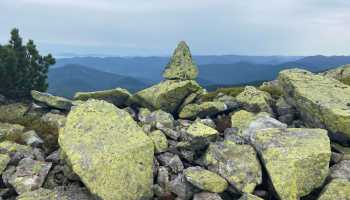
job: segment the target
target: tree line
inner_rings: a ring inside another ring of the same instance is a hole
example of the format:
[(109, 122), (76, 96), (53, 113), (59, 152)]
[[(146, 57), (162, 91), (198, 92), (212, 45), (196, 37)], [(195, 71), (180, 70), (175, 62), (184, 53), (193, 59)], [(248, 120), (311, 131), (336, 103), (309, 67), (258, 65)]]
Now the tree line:
[(23, 40), (19, 34), (19, 30), (15, 28), (11, 32), (11, 37), (8, 44), (0, 45), (0, 94), (10, 98), (24, 98), (29, 96), (31, 90), (37, 90), (42, 92), (46, 91), (48, 87), (47, 78), (48, 71), (50, 66), (55, 64), (55, 60), (51, 54), (45, 56), (41, 56), (33, 40), (28, 40), (27, 44), (23, 44)]

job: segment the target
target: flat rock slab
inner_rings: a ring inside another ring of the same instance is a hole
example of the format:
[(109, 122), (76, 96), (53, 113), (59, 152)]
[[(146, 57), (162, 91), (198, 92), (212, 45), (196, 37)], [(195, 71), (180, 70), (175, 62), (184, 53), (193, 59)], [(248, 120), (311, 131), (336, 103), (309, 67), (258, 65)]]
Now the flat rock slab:
[(48, 106), (49, 107), (64, 110), (70, 110), (70, 109), (72, 105), (72, 101), (69, 100), (65, 98), (51, 95), (51, 94), (39, 92), (34, 90), (32, 90), (31, 93), (33, 99)]
[(202, 89), (198, 84), (198, 83), (192, 80), (181, 81), (177, 80), (168, 80), (160, 83), (149, 88), (143, 89), (145, 90), (140, 91), (132, 96), (131, 101), (132, 104), (136, 104), (147, 108), (151, 110), (156, 110), (160, 109), (166, 112), (172, 113), (176, 113), (182, 104), (188, 96)]
[(289, 103), (295, 106), (300, 113), (303, 120), (308, 126), (312, 127), (325, 128), (332, 132), (333, 139), (345, 144), (350, 145), (350, 86), (344, 84), (334, 79), (325, 77), (320, 75), (316, 75), (308, 71), (297, 69), (290, 70), (286, 70), (279, 73), (279, 81), (284, 91), (284, 95)]
[(271, 128), (258, 131), (252, 141), (255, 148), (261, 157), (262, 162), (266, 169), (275, 191), (280, 199), (287, 200), (296, 200), (308, 194), (315, 189), (321, 186), (328, 175), (331, 152), (330, 147), (330, 142), (326, 130), (320, 129), (285, 129)]
[(153, 176), (153, 163), (154, 147), (152, 142), (127, 112), (118, 108), (111, 104), (104, 101), (94, 100), (90, 100), (76, 107), (70, 112), (67, 118), (66, 126), (61, 131), (59, 137), (59, 143), (61, 148), (73, 170), (77, 174), (92, 193), (105, 200), (136, 200), (147, 199), (153, 196), (152, 192)]

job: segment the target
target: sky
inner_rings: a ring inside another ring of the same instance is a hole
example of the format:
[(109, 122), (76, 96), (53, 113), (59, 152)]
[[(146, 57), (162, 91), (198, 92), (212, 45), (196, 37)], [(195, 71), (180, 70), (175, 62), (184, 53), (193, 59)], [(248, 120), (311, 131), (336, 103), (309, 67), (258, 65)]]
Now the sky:
[(7, 42), (10, 30), (15, 27), (19, 28), (24, 39), (33, 39), (38, 46), (40, 51), (45, 53), (49, 52), (57, 56), (88, 55), (113, 56), (161, 56), (170, 55), (178, 42), (184, 39), (189, 45), (194, 55), (217, 55), (228, 54), (251, 55), (290, 55), (301, 56), (322, 54), (327, 55), (350, 55), (350, 0), (344, 0), (0, 0), (0, 44)]

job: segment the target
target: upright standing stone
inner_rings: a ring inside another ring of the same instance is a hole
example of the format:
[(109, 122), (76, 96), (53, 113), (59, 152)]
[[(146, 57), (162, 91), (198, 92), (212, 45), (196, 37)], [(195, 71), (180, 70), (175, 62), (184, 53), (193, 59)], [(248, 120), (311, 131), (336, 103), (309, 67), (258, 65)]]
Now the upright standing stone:
[(139, 200), (150, 199), (152, 196), (153, 172), (152, 168), (153, 164), (154, 147), (152, 142), (127, 112), (118, 108), (111, 104), (104, 101), (94, 100), (90, 100), (76, 107), (70, 112), (67, 118), (66, 126), (60, 131), (59, 142), (61, 148), (73, 170), (81, 179), (91, 192), (104, 200)]
[(198, 74), (198, 70), (197, 67), (193, 61), (192, 58), (190, 50), (187, 44), (183, 41), (181, 41), (174, 52), (169, 63), (165, 69), (163, 73), (163, 77), (166, 79), (170, 79), (171, 80), (175, 79), (182, 80), (195, 80)]

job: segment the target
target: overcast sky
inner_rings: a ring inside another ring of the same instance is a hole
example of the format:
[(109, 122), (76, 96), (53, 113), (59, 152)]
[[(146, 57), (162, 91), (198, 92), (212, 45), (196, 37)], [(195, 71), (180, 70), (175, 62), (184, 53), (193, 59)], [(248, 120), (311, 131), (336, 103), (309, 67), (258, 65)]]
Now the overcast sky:
[(7, 41), (10, 29), (17, 26), (25, 39), (31, 38), (37, 43), (41, 51), (50, 52), (57, 56), (69, 54), (85, 55), (89, 54), (131, 56), (168, 55), (172, 52), (178, 41), (183, 40), (187, 41), (195, 55), (214, 54), (275, 55), (313, 55), (317, 54), (334, 55), (350, 55), (350, 0), (0, 0), (0, 43)]

